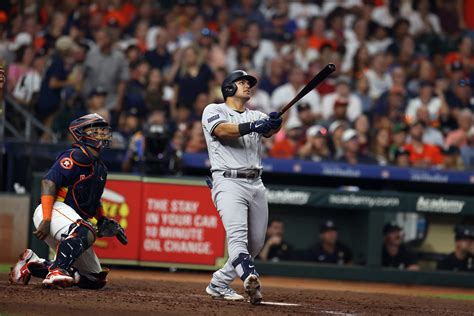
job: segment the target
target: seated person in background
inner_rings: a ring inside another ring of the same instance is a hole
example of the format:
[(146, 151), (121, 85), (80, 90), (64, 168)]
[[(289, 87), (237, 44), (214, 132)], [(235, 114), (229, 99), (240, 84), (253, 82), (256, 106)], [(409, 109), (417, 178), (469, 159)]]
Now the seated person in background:
[(401, 228), (395, 223), (388, 223), (384, 225), (383, 231), (384, 235), (384, 240), (382, 252), (382, 267), (394, 267), (399, 269), (414, 270), (420, 270), (417, 261), (416, 256), (408, 250), (406, 246), (402, 242)]
[(402, 146), (395, 151), (395, 157), (394, 164), (399, 167), (411, 167), (409, 157), (410, 153), (405, 149)]
[(342, 162), (350, 164), (377, 164), (377, 160), (374, 158), (361, 152), (357, 133), (354, 129), (348, 129), (343, 132), (342, 136), (343, 150), (344, 148), (343, 156), (339, 158), (339, 162)]
[(350, 264), (352, 261), (352, 251), (345, 245), (338, 240), (338, 234), (337, 229), (333, 221), (327, 220), (321, 225), (320, 230), (320, 242), (310, 251), (309, 260), (320, 263), (338, 264), (339, 265)]
[(457, 225), (455, 228), (455, 248), (453, 252), (437, 263), (437, 270), (463, 271), (467, 271), (474, 272), (474, 254), (471, 253), (472, 249), (472, 244), (474, 244), (474, 228), (472, 227)]
[(263, 261), (274, 261), (289, 260), (294, 259), (292, 247), (285, 242), (283, 238), (284, 234), (284, 224), (282, 220), (275, 218), (270, 220), (267, 229), (265, 243), (262, 249), (257, 258)]
[(331, 153), (329, 149), (327, 141), (328, 133), (327, 129), (325, 127), (318, 125), (312, 125), (306, 132), (306, 143), (300, 148), (298, 152), (298, 156), (302, 159), (312, 160), (317, 162), (322, 161), (326, 161), (331, 159)]
[(464, 165), (461, 157), (459, 148), (457, 146), (451, 145), (452, 146), (445, 147), (441, 149), (441, 150), (443, 157), (443, 162), (441, 168), (447, 170), (464, 170)]

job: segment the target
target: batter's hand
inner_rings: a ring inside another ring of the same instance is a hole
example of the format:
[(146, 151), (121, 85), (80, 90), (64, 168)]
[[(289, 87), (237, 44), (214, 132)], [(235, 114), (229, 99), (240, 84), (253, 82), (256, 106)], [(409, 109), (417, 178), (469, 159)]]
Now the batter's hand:
[(271, 127), (270, 120), (268, 119), (263, 119), (265, 120), (260, 120), (254, 121), (250, 123), (250, 129), (253, 133), (254, 132), (261, 134), (267, 134), (272, 129)]
[(271, 112), (269, 115), (269, 119), (270, 125), (273, 131), (274, 130), (279, 129), (281, 126), (282, 122), (282, 118), (280, 117), (278, 112)]
[(33, 232), (33, 233), (38, 239), (43, 240), (50, 234), (50, 227), (51, 221), (49, 220), (42, 220), (38, 227), (36, 231)]

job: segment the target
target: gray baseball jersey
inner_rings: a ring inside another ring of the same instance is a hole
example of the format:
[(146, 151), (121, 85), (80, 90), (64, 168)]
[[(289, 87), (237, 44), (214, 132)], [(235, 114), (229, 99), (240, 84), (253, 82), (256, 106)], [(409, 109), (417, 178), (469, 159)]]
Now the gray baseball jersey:
[(211, 171), (235, 169), (235, 170), (258, 169), (262, 169), (261, 160), (262, 152), (261, 139), (262, 135), (257, 133), (251, 133), (233, 140), (222, 140), (212, 135), (213, 130), (219, 124), (225, 122), (234, 123), (238, 124), (267, 118), (268, 116), (261, 112), (247, 109), (242, 113), (233, 110), (224, 103), (219, 104), (209, 104), (204, 110), (202, 118), (202, 122), (204, 133), (206, 139), (211, 167)]
[(213, 179), (212, 198), (222, 220), (227, 236), (229, 259), (223, 267), (214, 273), (211, 283), (220, 286), (228, 286), (239, 275), (242, 279), (243, 271), (239, 265), (234, 266), (233, 262), (241, 254), (250, 254), (253, 258), (259, 253), (264, 244), (268, 218), (268, 206), (264, 186), (260, 177), (252, 179), (240, 178), (226, 178), (221, 171), (228, 170), (238, 170), (243, 171), (253, 169), (262, 169), (261, 159), (262, 153), (261, 139), (262, 135), (258, 133), (252, 133), (230, 140), (221, 139), (211, 134), (217, 125), (225, 122), (239, 124), (267, 118), (268, 116), (262, 112), (246, 109), (241, 113), (233, 110), (224, 103), (208, 105), (203, 112), (202, 121), (203, 129), (207, 144)]

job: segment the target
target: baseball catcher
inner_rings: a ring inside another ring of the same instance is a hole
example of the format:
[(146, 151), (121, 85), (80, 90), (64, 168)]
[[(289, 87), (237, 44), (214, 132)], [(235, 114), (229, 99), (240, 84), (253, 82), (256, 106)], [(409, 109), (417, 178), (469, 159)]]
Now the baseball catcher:
[[(30, 249), (26, 249), (15, 266), (12, 267), (9, 278), (11, 284), (27, 284), (32, 276), (44, 279), (42, 283), (44, 288), (48, 288), (77, 286), (82, 288), (97, 289), (105, 287), (108, 270), (102, 270), (101, 266), (92, 246), (97, 237), (110, 236), (116, 236), (122, 244), (127, 244), (127, 239), (123, 229), (117, 222), (104, 216), (101, 201), (101, 197), (106, 183), (107, 171), (105, 165), (100, 158), (101, 151), (108, 146), (112, 138), (111, 129), (107, 121), (97, 114), (88, 114), (71, 122), (68, 129), (75, 141), (71, 148), (61, 153), (41, 182), (41, 203), (34, 212), (33, 221), (36, 228), (33, 234), (38, 238), (44, 241), (57, 252), (54, 261), (50, 261), (40, 258)], [(97, 219), (97, 227), (93, 226), (89, 220), (94, 217)]]

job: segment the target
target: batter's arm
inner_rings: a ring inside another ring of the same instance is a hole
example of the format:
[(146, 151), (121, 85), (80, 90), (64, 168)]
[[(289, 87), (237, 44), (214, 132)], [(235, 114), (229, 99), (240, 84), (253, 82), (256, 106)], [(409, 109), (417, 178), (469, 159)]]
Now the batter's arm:
[(221, 139), (236, 139), (242, 136), (240, 133), (239, 128), (239, 124), (224, 122), (219, 124), (215, 127), (213, 131), (213, 135)]

